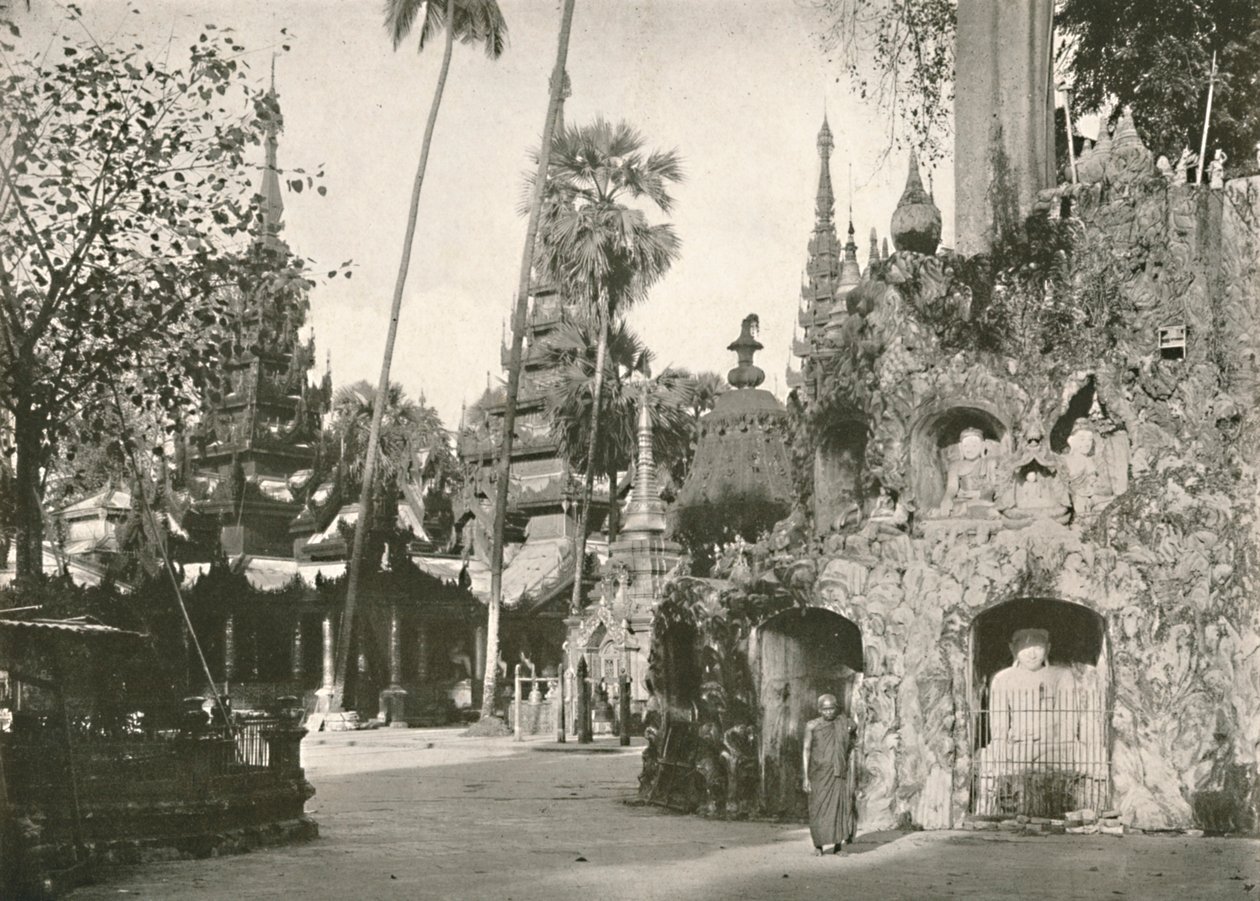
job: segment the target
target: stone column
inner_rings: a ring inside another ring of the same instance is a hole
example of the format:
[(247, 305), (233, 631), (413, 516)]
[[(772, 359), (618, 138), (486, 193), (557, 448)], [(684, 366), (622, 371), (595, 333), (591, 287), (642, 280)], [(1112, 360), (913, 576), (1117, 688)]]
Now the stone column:
[(423, 621), (417, 621), (415, 630), (416, 652), (416, 667), (415, 676), (418, 682), (427, 682), (429, 674), (428, 670), (429, 664), (429, 638), (426, 626)]
[(484, 680), (486, 663), (486, 626), (479, 625), (474, 629), (473, 644), (473, 669), (474, 693), (478, 687)]
[(1053, 186), (1055, 177), (1052, 51), (1052, 0), (960, 0), (957, 9), (955, 131), (955, 250), (968, 255), (987, 250), (1001, 228), (1020, 226), (1035, 200), (1038, 191)]
[(405, 704), (406, 692), (401, 686), (400, 622), (397, 604), (391, 603), (390, 607), (388, 655), (389, 686), (380, 692), (380, 710), (387, 724), (397, 728), (405, 728), (408, 724), (405, 717)]
[(293, 626), (291, 648), (291, 665), (290, 670), (293, 681), (300, 681), (304, 673), (303, 666), (303, 641), (301, 616), (299, 613)]
[(236, 645), (235, 640), (234, 617), (230, 614), (225, 618), (223, 639), (224, 643), (223, 658), (223, 675), (225, 682), (233, 679), (235, 675), (236, 661)]

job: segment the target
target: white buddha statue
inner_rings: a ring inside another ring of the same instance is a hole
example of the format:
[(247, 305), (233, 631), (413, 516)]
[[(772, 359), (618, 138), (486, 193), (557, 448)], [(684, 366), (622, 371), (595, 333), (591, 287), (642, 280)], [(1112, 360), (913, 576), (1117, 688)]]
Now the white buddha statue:
[(989, 708), (993, 753), (1010, 768), (1017, 770), (1025, 766), (1062, 757), (1063, 743), (1070, 743), (1076, 736), (1072, 698), (1074, 682), (1071, 670), (1065, 667), (1048, 665), (1047, 660), (1050, 647), (1049, 634), (1044, 628), (1018, 629), (1013, 635), (1009, 646), (1014, 659), (1012, 665), (995, 673), (991, 683)]

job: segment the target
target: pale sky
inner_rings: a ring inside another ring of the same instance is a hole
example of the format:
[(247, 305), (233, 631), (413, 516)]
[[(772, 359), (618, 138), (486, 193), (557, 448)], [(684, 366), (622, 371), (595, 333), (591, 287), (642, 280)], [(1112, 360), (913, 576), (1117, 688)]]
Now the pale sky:
[[(851, 164), (853, 215), (862, 266), (872, 225), (883, 239), (905, 179), (907, 153), (895, 150), (880, 168), (888, 125), (880, 112), (851, 93), (840, 64), (829, 61), (817, 42), (817, 14), (805, 0), (578, 0), (568, 64), (573, 90), (565, 111), (570, 124), (600, 115), (629, 121), (647, 137), (649, 147), (676, 148), (684, 159), (687, 181), (677, 188), (672, 220), (682, 240), (681, 258), (630, 320), (663, 364), (726, 372), (735, 362), (727, 349), (748, 312), (760, 315), (766, 388), (785, 397), (784, 373), (798, 305), (818, 175), (816, 138), (825, 106), (835, 138), (832, 173), (843, 240)], [(286, 193), (285, 239), (321, 271), (353, 259), (354, 277), (321, 284), (311, 293), (311, 322), (321, 363), (330, 352), (335, 384), (377, 379), (414, 170), (441, 54), (440, 42), (418, 55), (414, 40), (395, 53), (383, 29), (382, 3), (345, 0), (132, 0), (140, 16), (114, 0), (84, 0), (85, 20), (99, 39), (125, 28), (156, 51), (172, 33), (176, 50), (191, 45), (204, 22), (236, 28), (260, 83), (266, 77), (273, 47), (291, 45), (276, 61), (277, 83), (286, 126), (280, 142), (280, 166), (324, 170), (328, 196)], [(425, 395), (450, 427), (456, 426), (462, 401), (474, 402), (490, 377), (498, 381), (501, 332), (515, 288), (526, 222), (517, 212), (528, 151), (539, 142), (559, 17), (557, 0), (499, 0), (509, 27), (509, 47), (497, 63), (457, 43), (430, 158), (392, 375), (413, 396)], [(952, 235), (952, 171), (947, 162), (932, 174), (948, 245)], [(60, 20), (40, 1), (23, 25), (28, 39)]]

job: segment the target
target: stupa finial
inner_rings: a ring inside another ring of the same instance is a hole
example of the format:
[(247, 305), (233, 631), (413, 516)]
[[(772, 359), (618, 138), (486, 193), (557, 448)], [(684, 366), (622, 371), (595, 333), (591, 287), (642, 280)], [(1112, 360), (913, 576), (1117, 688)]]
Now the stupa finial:
[(734, 351), (737, 355), (738, 365), (728, 373), (728, 383), (736, 389), (757, 388), (765, 379), (765, 373), (753, 363), (753, 355), (764, 347), (754, 335), (759, 328), (759, 317), (755, 314), (750, 314), (742, 320), (740, 336), (728, 346), (728, 350)]

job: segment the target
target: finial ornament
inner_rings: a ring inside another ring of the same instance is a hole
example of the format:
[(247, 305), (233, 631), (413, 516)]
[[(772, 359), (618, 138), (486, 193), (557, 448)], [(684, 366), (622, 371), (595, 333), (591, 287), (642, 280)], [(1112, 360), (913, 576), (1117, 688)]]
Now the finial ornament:
[(939, 244), (941, 232), (941, 214), (929, 194), (924, 190), (916, 154), (912, 149), (909, 158), (907, 180), (903, 193), (891, 220), (891, 233), (895, 248), (900, 251), (912, 251), (928, 255), (934, 254)]
[(728, 382), (735, 388), (756, 388), (765, 380), (765, 372), (753, 364), (753, 355), (764, 347), (756, 338), (755, 334), (759, 328), (759, 317), (755, 314), (750, 314), (742, 320), (740, 336), (728, 346), (728, 350), (736, 352), (738, 363), (728, 374)]

